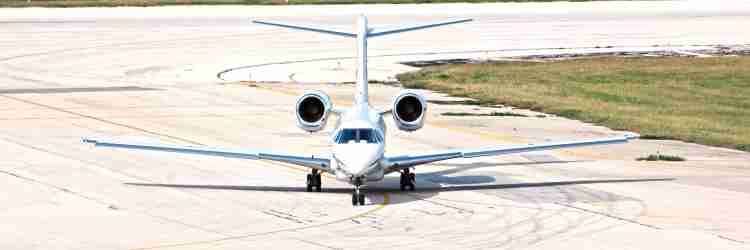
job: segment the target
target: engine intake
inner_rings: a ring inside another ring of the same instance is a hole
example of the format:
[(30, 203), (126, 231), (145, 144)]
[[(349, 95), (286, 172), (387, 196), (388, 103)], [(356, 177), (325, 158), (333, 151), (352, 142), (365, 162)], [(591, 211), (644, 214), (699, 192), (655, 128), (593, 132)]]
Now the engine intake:
[(403, 90), (393, 99), (392, 110), (394, 120), (398, 128), (403, 131), (415, 131), (423, 127), (424, 123), (427, 106), (425, 99), (423, 96), (413, 90)]
[(302, 129), (309, 132), (316, 132), (325, 128), (332, 104), (328, 95), (320, 91), (308, 91), (299, 97), (296, 106), (296, 111), (297, 125)]

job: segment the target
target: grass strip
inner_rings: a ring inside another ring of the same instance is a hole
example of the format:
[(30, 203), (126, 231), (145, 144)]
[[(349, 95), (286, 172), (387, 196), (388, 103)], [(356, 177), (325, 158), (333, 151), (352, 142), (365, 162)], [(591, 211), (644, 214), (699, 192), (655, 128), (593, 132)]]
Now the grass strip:
[(534, 110), (602, 125), (618, 130), (638, 131), (644, 138), (661, 139), (673, 139), (709, 145), (733, 148), (750, 152), (750, 57), (734, 57), (688, 58), (681, 57), (639, 58), (608, 57), (545, 62), (505, 62), (482, 64), (449, 65), (426, 67), (419, 71), (402, 74), (397, 77), (406, 88), (424, 88), (447, 93), (453, 96), (472, 98), (482, 105), (507, 105)]

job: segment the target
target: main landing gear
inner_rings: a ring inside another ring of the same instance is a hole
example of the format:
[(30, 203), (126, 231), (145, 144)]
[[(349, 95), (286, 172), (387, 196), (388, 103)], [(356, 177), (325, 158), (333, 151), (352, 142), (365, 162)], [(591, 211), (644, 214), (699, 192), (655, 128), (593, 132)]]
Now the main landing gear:
[(322, 184), (321, 179), (321, 175), (318, 171), (317, 169), (313, 169), (311, 174), (307, 174), (307, 184), (306, 191), (308, 192), (312, 192), (314, 187), (315, 191), (320, 192)]
[(400, 191), (405, 191), (408, 187), (409, 191), (414, 191), (415, 189), (415, 174), (409, 172), (411, 171), (407, 168), (401, 172), (400, 179)]
[(365, 201), (365, 195), (361, 190), (360, 188), (362, 184), (361, 179), (357, 178), (354, 183), (355, 187), (352, 194), (352, 205), (355, 206), (360, 205), (364, 205)]

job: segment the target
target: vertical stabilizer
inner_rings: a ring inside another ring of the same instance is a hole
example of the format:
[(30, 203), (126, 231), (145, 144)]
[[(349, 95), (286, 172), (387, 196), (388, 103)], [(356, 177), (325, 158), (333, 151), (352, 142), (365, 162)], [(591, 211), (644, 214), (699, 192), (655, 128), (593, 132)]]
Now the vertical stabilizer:
[(355, 98), (356, 104), (361, 105), (361, 104), (368, 105), (368, 93), (367, 48), (367, 43), (368, 35), (369, 31), (367, 25), (367, 18), (363, 15), (358, 18), (357, 27), (357, 64), (358, 62), (357, 75), (356, 86), (357, 92)]
[(353, 38), (357, 38), (357, 65), (358, 63), (356, 86), (357, 92), (355, 96), (355, 105), (368, 105), (368, 82), (367, 59), (367, 40), (370, 38), (388, 35), (447, 25), (472, 21), (472, 19), (457, 19), (434, 23), (406, 26), (398, 28), (381, 30), (377, 29), (372, 29), (368, 27), (367, 18), (363, 15), (357, 19), (357, 29), (356, 33), (351, 33), (332, 30), (331, 29), (319, 28), (306, 25), (295, 25), (255, 20), (253, 23), (293, 29), (307, 31)]

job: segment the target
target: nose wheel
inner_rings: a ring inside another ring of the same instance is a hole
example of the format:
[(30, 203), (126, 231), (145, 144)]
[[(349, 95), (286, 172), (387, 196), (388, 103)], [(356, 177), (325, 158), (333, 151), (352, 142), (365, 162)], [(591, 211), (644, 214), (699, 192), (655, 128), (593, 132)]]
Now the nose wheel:
[(365, 196), (364, 192), (361, 191), (361, 181), (362, 180), (358, 179), (355, 182), (355, 186), (352, 195), (352, 205), (355, 206), (360, 205), (360, 206), (365, 204)]
[(408, 188), (409, 191), (414, 191), (415, 189), (415, 174), (409, 172), (411, 171), (407, 168), (401, 172), (400, 181), (400, 190), (405, 192)]
[(307, 183), (306, 190), (308, 192), (312, 192), (314, 189), (316, 192), (320, 192), (322, 188), (321, 174), (319, 173), (317, 169), (313, 169), (311, 174), (307, 174), (307, 180), (306, 185)]
[(365, 203), (365, 194), (362, 192), (360, 190), (357, 186), (352, 194), (352, 205), (355, 206), (360, 205), (364, 205)]

